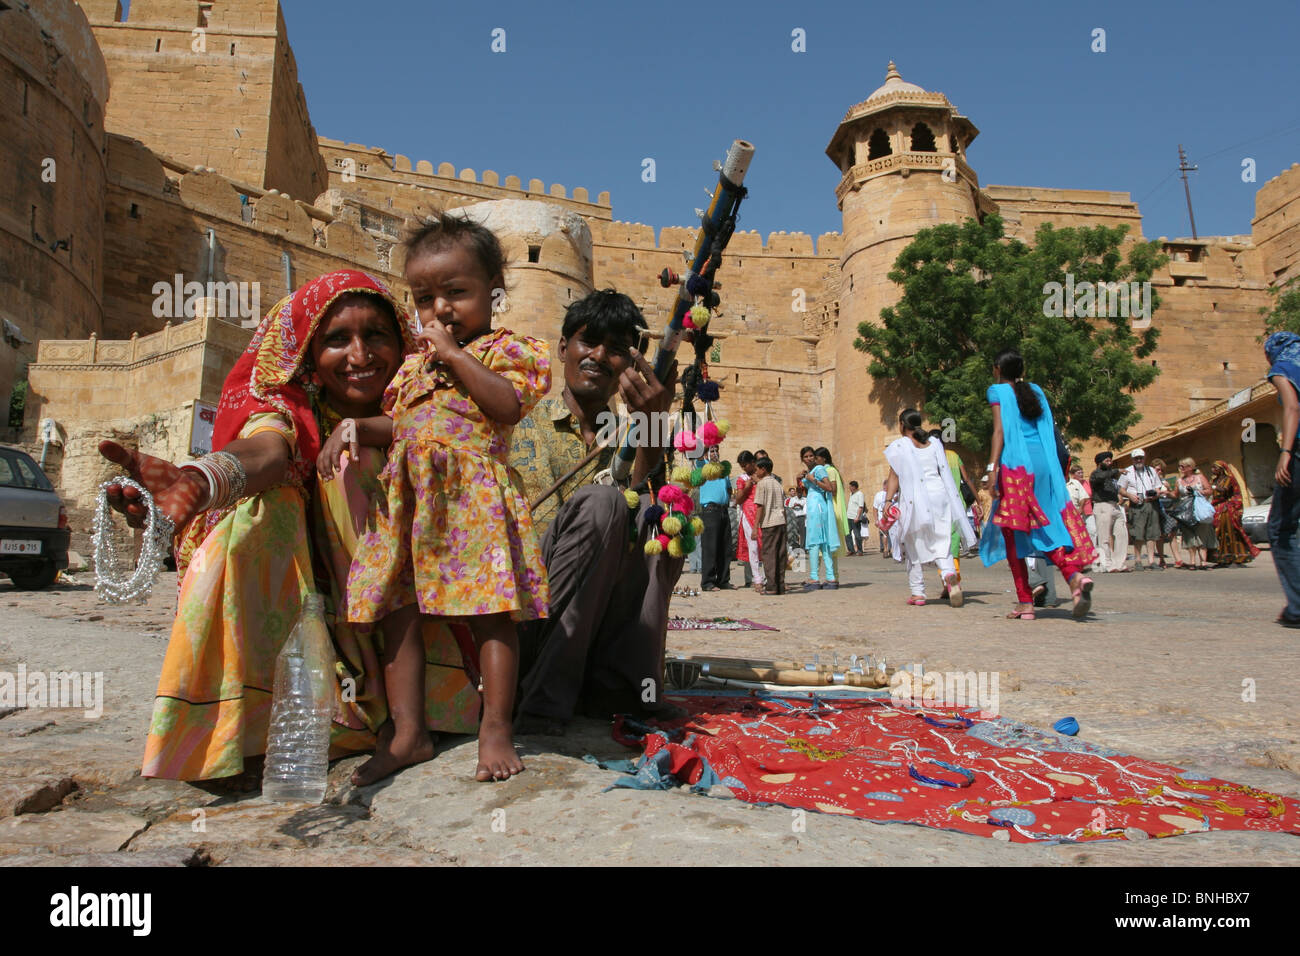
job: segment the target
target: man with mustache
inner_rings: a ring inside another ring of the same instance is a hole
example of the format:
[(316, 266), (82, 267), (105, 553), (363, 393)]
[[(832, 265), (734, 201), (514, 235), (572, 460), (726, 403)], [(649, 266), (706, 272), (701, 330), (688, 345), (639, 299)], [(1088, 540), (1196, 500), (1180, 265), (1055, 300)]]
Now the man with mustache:
[[(646, 322), (631, 298), (611, 290), (593, 292), (567, 308), (558, 344), (558, 361), (564, 372), (563, 394), (543, 401), (514, 428), (510, 461), (523, 480), (526, 497), (532, 503), (564, 477), (560, 488), (533, 509), (533, 523), (544, 534), (542, 548), (550, 584), (551, 603), (548, 618), (520, 625), (521, 679), (516, 732), (560, 735), (576, 713), (605, 719), (618, 712), (669, 719), (682, 713), (662, 700), (663, 660), (669, 598), (683, 568), (683, 559), (643, 553), (649, 531), (641, 517), (651, 502), (647, 480), (663, 470), (670, 429), (642, 428), (628, 485), (642, 496), (639, 510), (630, 509), (622, 486), (613, 484), (607, 473), (617, 450), (613, 397), (618, 393), (630, 412), (652, 423), (670, 409), (678, 376), (675, 362), (664, 384), (658, 381), (644, 355)], [(602, 442), (609, 445), (571, 476), (565, 476)]]

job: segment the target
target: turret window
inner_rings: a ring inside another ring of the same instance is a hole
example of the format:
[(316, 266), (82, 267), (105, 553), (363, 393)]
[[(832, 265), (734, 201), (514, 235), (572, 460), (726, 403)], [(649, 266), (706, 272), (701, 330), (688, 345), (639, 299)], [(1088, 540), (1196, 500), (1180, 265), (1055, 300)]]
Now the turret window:
[(885, 156), (890, 155), (892, 152), (888, 134), (881, 128), (877, 128), (871, 135), (868, 145), (868, 161)]
[(926, 124), (918, 122), (911, 130), (911, 148), (913, 152), (937, 152), (935, 137), (930, 129)]

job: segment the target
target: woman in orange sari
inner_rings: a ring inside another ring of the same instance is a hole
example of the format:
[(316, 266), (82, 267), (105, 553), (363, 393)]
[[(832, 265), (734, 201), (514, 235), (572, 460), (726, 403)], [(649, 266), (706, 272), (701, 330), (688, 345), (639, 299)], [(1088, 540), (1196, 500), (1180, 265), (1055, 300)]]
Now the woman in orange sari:
[(1231, 465), (1223, 460), (1215, 460), (1211, 472), (1212, 502), (1215, 513), (1213, 521), (1217, 541), (1216, 564), (1221, 565), (1246, 564), (1258, 556), (1259, 550), (1245, 533), (1242, 525), (1243, 499), (1241, 484)]
[[(365, 272), (341, 271), (316, 278), (276, 305), (263, 321), (223, 386), (214, 429), (214, 454), (182, 467), (105, 442), (100, 451), (148, 488), (181, 533), (176, 548), (180, 590), (178, 610), (165, 656), (146, 747), (142, 776), (186, 780), (229, 778), (245, 773), (245, 760), (265, 753), (276, 659), (308, 593), (322, 593), (336, 654), (337, 698), (331, 736), (331, 757), (370, 750), (388, 719), (381, 666), (382, 627), (347, 623), (346, 582), (360, 528), (386, 459), (383, 449), (352, 443), (343, 421), (377, 415), (385, 388), (414, 342), (411, 323), (387, 288)], [(479, 702), (456, 636), (444, 626), (426, 627), (426, 722), (430, 730), (475, 733)], [(144, 516), (132, 489), (109, 489), (110, 501), (135, 524)], [(231, 455), (224, 467), (244, 475), (221, 493), (220, 456)], [(217, 473), (201, 467), (210, 458)]]

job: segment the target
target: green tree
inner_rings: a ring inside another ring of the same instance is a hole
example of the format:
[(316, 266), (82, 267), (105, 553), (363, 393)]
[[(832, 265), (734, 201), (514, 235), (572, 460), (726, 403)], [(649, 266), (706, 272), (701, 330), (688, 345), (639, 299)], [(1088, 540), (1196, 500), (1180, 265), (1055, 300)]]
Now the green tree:
[(13, 427), (22, 427), (27, 389), (27, 381), (23, 380), (16, 383), (13, 387), (11, 394), (8, 412), (8, 426)]
[[(986, 399), (994, 359), (1001, 350), (1016, 347), (1026, 359), (1026, 377), (1043, 387), (1066, 441), (1096, 437), (1119, 445), (1129, 440), (1126, 431), (1140, 420), (1132, 393), (1151, 385), (1160, 371), (1146, 359), (1155, 350), (1158, 333), (1152, 324), (1130, 316), (1142, 306), (1131, 301), (1129, 318), (1118, 314), (1094, 318), (1076, 314), (1075, 304), (1087, 310), (1080, 283), (1145, 283), (1167, 260), (1155, 243), (1135, 243), (1124, 256), (1120, 248), (1128, 227), (1054, 228), (1050, 224), (1039, 227), (1032, 245), (1005, 237), (1001, 218), (989, 214), (982, 223), (972, 219), (922, 230), (898, 257), (887, 277), (904, 289), (900, 302), (881, 311), (882, 324), (860, 323), (855, 347), (871, 356), (868, 371), (879, 384), (895, 380), (916, 385), (924, 395), (924, 410), (930, 421), (954, 420), (959, 444), (972, 449), (988, 448), (992, 430), (992, 413)], [(1069, 274), (1076, 295), (1067, 308), (1064, 293), (1052, 300), (1048, 283), (1066, 285)], [(1154, 314), (1159, 298), (1150, 290), (1148, 316)]]
[(1265, 335), (1278, 331), (1288, 331), (1300, 333), (1300, 276), (1279, 287), (1275, 287), (1269, 290), (1274, 299), (1273, 309), (1260, 309), (1261, 314), (1265, 315)]

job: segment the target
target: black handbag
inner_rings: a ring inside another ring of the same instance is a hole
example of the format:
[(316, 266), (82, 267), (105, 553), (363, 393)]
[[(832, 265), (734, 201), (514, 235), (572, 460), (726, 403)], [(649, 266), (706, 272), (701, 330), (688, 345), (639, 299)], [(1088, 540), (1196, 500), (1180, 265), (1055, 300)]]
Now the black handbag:
[(1179, 529), (1179, 523), (1172, 513), (1170, 508), (1163, 500), (1157, 502), (1161, 518), (1161, 533), (1162, 537), (1169, 537), (1176, 533)]
[(976, 499), (975, 494), (964, 478), (959, 478), (959, 484), (961, 496), (967, 508), (971, 506)]
[(1167, 512), (1181, 525), (1189, 529), (1195, 528), (1199, 523), (1195, 516), (1194, 497), (1189, 495), (1178, 498), (1177, 502), (1167, 507)]

